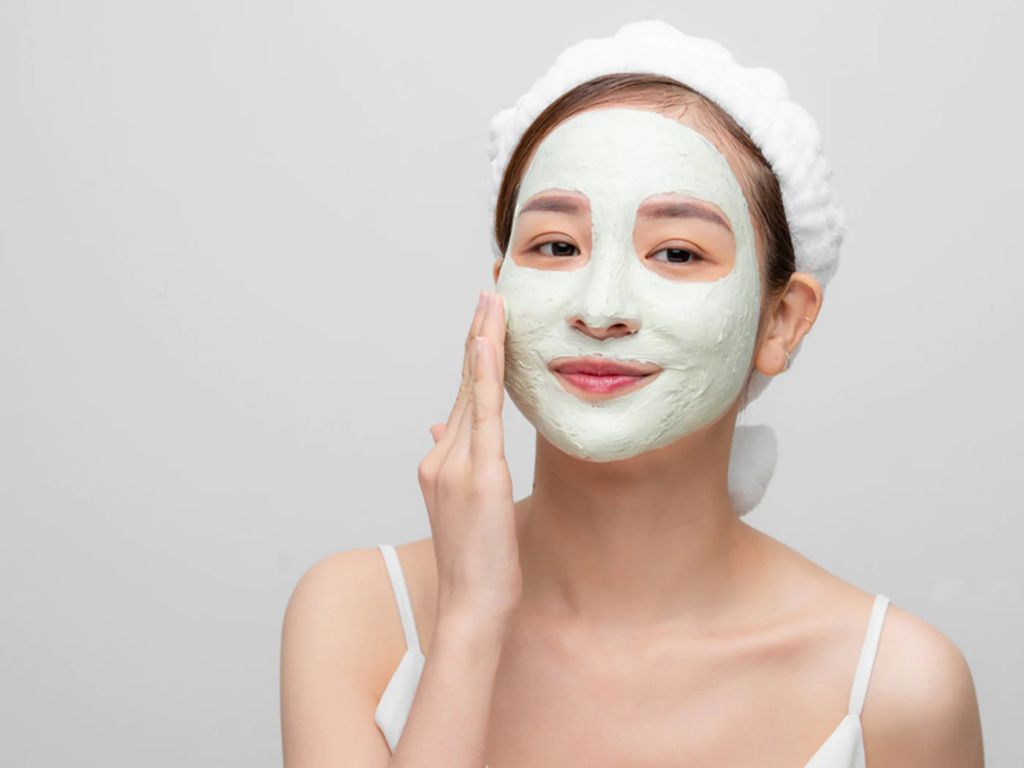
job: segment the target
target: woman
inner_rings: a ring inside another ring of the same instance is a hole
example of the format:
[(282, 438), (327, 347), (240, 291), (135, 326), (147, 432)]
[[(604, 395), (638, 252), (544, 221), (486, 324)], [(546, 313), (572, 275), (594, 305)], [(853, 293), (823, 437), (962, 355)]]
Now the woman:
[[(767, 69), (744, 70), (716, 43), (683, 35), (663, 22), (638, 22), (601, 41), (586, 41), (566, 51), (525, 97), (491, 124), (495, 186), (495, 291), (483, 292), (467, 336), (462, 383), (447, 422), (430, 428), (436, 443), (418, 469), (434, 537), (402, 546), (338, 553), (311, 567), (294, 590), (284, 622), (281, 715), (287, 768), (354, 766), (744, 766), (795, 768), (975, 767), (983, 764), (978, 710), (970, 670), (955, 644), (921, 619), (840, 579), (739, 519), (756, 503), (771, 472), (773, 444), (736, 423), (740, 409), (773, 377), (784, 371), (817, 317), (843, 234), (843, 216), (831, 192), (813, 121), (793, 105), (780, 78)], [(501, 414), (504, 387), (537, 430), (534, 492), (515, 502), (504, 454)]]

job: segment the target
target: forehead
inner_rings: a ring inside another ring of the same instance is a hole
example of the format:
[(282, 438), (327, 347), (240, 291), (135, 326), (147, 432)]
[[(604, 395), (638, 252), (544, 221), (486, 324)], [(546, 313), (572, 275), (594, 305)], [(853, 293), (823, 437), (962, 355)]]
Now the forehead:
[(634, 212), (643, 199), (652, 195), (677, 193), (706, 200), (720, 206), (733, 221), (741, 212), (742, 190), (727, 160), (712, 143), (697, 130), (674, 119), (647, 109), (616, 107), (595, 109), (578, 114), (556, 126), (539, 145), (522, 180), (516, 206), (516, 213), (529, 198), (548, 189), (572, 190), (587, 195), (595, 209), (603, 202), (606, 206), (627, 206)]

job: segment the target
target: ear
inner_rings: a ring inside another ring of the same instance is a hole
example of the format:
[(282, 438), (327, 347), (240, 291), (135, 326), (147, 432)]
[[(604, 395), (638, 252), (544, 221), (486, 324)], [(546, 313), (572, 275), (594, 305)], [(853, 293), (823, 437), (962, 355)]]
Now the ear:
[(786, 370), (787, 357), (812, 327), (822, 304), (823, 291), (819, 282), (811, 274), (796, 272), (791, 275), (787, 288), (776, 301), (766, 322), (767, 330), (760, 344), (755, 357), (755, 368), (765, 376), (774, 376)]

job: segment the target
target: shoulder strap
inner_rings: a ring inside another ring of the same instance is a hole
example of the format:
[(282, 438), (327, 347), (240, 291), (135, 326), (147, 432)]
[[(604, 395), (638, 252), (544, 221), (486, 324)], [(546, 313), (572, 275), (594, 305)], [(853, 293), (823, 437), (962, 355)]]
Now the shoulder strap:
[(849, 713), (859, 717), (863, 706), (887, 608), (891, 602), (889, 598), (881, 594), (877, 594), (871, 612), (866, 633), (858, 661), (849, 701)]
[(395, 548), (390, 544), (379, 544), (378, 546), (383, 556), (394, 593), (405, 637), (407, 648), (421, 650), (411, 601), (408, 592), (403, 570)]

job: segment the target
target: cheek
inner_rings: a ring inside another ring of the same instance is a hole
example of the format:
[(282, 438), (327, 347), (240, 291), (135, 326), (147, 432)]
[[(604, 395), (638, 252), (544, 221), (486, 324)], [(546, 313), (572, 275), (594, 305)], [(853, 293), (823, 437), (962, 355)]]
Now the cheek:
[(722, 319), (734, 314), (738, 298), (728, 277), (714, 282), (673, 280), (646, 271), (637, 273), (632, 287), (640, 323), (640, 334), (655, 337), (681, 347), (705, 342), (706, 336), (719, 334)]
[(564, 323), (569, 314), (575, 296), (579, 295), (582, 286), (578, 272), (562, 272), (524, 268), (512, 263), (505, 263), (495, 287), (505, 300), (507, 315), (508, 334), (530, 332), (559, 323)]

